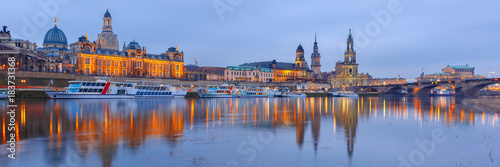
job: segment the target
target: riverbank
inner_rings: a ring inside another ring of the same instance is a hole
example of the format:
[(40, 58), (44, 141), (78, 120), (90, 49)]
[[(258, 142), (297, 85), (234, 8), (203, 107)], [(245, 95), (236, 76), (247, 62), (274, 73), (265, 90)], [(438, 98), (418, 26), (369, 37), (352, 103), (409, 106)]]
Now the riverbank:
[(498, 113), (500, 113), (500, 99), (466, 99), (464, 101), (466, 105), (471, 106), (478, 108), (482, 110)]

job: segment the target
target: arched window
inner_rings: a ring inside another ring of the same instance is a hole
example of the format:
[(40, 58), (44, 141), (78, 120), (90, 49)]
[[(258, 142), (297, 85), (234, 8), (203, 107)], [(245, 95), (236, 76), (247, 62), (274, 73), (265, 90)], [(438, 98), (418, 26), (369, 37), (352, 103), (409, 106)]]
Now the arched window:
[(85, 55), (86, 54), (90, 54), (90, 48), (89, 47), (85, 47), (84, 50)]

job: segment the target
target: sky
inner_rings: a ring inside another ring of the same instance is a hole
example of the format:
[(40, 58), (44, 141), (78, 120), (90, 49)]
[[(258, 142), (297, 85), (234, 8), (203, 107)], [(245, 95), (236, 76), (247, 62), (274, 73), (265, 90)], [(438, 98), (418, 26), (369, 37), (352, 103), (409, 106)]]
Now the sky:
[(294, 62), (296, 49), (300, 42), (304, 48), (307, 62), (311, 64), (310, 58), (316, 33), (321, 59), (322, 71), (332, 71), (336, 62), (343, 59), (349, 27), (352, 29), (360, 72), (368, 73), (375, 78), (391, 78), (398, 77), (414, 79), (420, 75), (422, 67), (425, 73), (439, 72), (448, 65), (465, 65), (474, 66), (476, 74), (491, 76), (492, 71), (496, 72), (496, 77), (500, 77), (500, 54), (497, 50), (500, 46), (500, 16), (499, 11), (500, 1), (488, 0), (483, 1), (459, 0), (376, 0), (335, 0), (331, 1), (317, 0), (300, 1), (292, 0), (198, 0), (194, 1), (178, 0), (154, 1), (104, 0), (96, 1), (43, 0), (2, 0), (2, 9), (0, 13), (0, 25), (7, 25), (14, 37), (36, 42), (41, 47), (45, 33), (54, 26), (54, 17), (58, 17), (58, 27), (64, 31), (69, 43), (76, 42), (79, 37), (88, 33), (90, 41), (95, 41), (98, 33), (102, 32), (103, 16), (108, 6), (113, 19), (113, 32), (118, 35), (120, 46), (135, 39), (142, 46), (146, 46), (148, 53), (159, 54), (176, 45), (185, 53), (185, 64), (194, 64), (193, 58), (197, 58), (199, 66), (217, 66), (222, 67), (250, 62), (275, 60), (283, 62)]

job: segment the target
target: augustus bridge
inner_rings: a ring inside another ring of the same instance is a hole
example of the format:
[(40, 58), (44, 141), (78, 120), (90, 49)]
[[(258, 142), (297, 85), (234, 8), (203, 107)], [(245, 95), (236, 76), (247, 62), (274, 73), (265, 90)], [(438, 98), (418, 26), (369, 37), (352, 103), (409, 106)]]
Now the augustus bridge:
[(364, 93), (372, 92), (376, 92), (384, 94), (390, 94), (399, 93), (406, 90), (408, 96), (428, 96), (430, 90), (436, 87), (441, 86), (451, 87), (455, 89), (455, 96), (477, 96), (479, 90), (491, 84), (500, 83), (499, 78), (490, 78), (488, 79), (479, 79), (456, 81), (450, 81), (428, 82), (419, 82), (402, 84), (386, 85), (363, 86), (359, 86), (353, 89), (357, 92), (366, 92)]

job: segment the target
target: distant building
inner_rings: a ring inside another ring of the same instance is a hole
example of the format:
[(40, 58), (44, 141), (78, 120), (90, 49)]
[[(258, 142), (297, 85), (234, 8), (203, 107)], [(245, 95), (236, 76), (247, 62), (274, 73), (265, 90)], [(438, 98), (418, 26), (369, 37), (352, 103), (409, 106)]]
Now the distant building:
[(337, 62), (333, 73), (329, 78), (330, 84), (335, 88), (345, 87), (358, 86), (365, 86), (369, 84), (369, 78), (370, 78), (369, 74), (358, 73), (358, 68), (359, 64), (356, 63), (356, 52), (353, 48), (353, 40), (351, 32), (350, 28), (347, 40), (347, 48), (344, 55), (344, 62)]
[(369, 86), (382, 85), (392, 85), (401, 84), (405, 84), (407, 83), (407, 79), (399, 78), (374, 78), (369, 80)]
[(185, 65), (184, 68), (184, 75), (183, 79), (188, 80), (206, 80), (206, 73), (202, 72), (198, 69), (199, 67), (200, 66), (192, 65)]
[(208, 80), (212, 80), (221, 81), (225, 80), (225, 72), (226, 68), (222, 67), (210, 67), (206, 66), (204, 67), (200, 67), (199, 70), (206, 73), (206, 79)]
[(185, 65), (184, 68), (184, 79), (189, 80), (210, 80), (221, 81), (225, 80), (225, 72), (226, 68), (222, 67), (211, 67), (207, 66), (201, 67), (194, 65)]
[(70, 57), (71, 63), (75, 65), (76, 69), (76, 73), (86, 75), (128, 76), (166, 78), (184, 78), (184, 53), (179, 51), (177, 47), (170, 47), (165, 53), (157, 54), (148, 54), (146, 48), (141, 46), (134, 40), (127, 45), (123, 44), (123, 49), (120, 51), (118, 47), (118, 40), (116, 35), (112, 31), (112, 17), (108, 10), (107, 10), (103, 18), (104, 23), (102, 32), (97, 36), (97, 42), (90, 42), (87, 35), (79, 38), (78, 42), (70, 44)]
[(467, 64), (464, 66), (449, 66), (449, 65), (444, 68), (443, 68), (441, 73), (437, 73), (427, 74), (422, 73), (420, 77), (416, 79), (419, 82), (425, 82), (446, 81), (460, 80), (467, 79), (478, 79), (485, 78), (485, 76), (475, 75), (474, 74), (474, 70), (475, 68)]
[(228, 81), (240, 81), (261, 82), (271, 82), (273, 79), (273, 72), (271, 69), (267, 68), (260, 67), (246, 66), (228, 66), (225, 71), (225, 79)]
[(239, 66), (248, 66), (268, 68), (272, 70), (274, 74), (273, 75), (273, 82), (277, 82), (300, 81), (313, 80), (314, 74), (312, 70), (310, 70), (304, 57), (304, 50), (300, 43), (296, 50), (296, 54), (295, 63), (282, 62), (278, 62), (275, 60), (271, 61), (267, 61), (246, 63)]
[(464, 65), (466, 66), (449, 66), (449, 65), (443, 69), (442, 70), (443, 73), (446, 73), (453, 74), (459, 77), (470, 77), (474, 75), (474, 67), (468, 66), (468, 64)]

